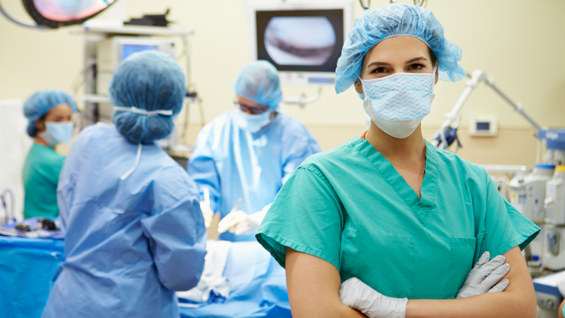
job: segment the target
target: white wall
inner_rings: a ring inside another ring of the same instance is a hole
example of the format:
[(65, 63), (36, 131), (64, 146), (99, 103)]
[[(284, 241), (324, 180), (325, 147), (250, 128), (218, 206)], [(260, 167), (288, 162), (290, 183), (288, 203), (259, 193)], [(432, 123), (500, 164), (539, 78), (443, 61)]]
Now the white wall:
[[(526, 111), (542, 125), (552, 127), (565, 127), (565, 63), (560, 62), (565, 48), (565, 19), (561, 16), (565, 10), (565, 1), (487, 0), (462, 1), (458, 0), (428, 0), (428, 6), (443, 25), (448, 39), (463, 48), (462, 66), (467, 70), (482, 69), (495, 78), (500, 88), (515, 100), (523, 103)], [(249, 36), (244, 0), (192, 1), (164, 0), (129, 0), (127, 10), (129, 17), (138, 17), (145, 13), (160, 13), (171, 7), (170, 19), (196, 31), (191, 40), (192, 78), (203, 101), (205, 117), (208, 120), (233, 107), (232, 81), (240, 69), (250, 61)], [(68, 29), (45, 31), (30, 30), (13, 25), (0, 16), (0, 98), (23, 98), (39, 89), (56, 88), (69, 90), (72, 82), (81, 69), (82, 57), (82, 40), (80, 36), (70, 35)], [(531, 127), (488, 88), (482, 86), (473, 93), (463, 111), (463, 127), (467, 124), (470, 115), (498, 115), (501, 131), (521, 131), (520, 134), (502, 134), (492, 139), (472, 139), (460, 154), (479, 163), (511, 163), (533, 164), (535, 160), (535, 140), (529, 140), (520, 150), (508, 141), (517, 136), (528, 135)], [(331, 148), (363, 131), (365, 115), (360, 100), (352, 89), (338, 96), (332, 88), (325, 88), (321, 99), (302, 110), (294, 106), (285, 107), (288, 113), (298, 118), (314, 131), (324, 149)], [(463, 90), (464, 83), (441, 83), (437, 85), (432, 112), (423, 122), (424, 130), (430, 133), (442, 123), (444, 114), (449, 111)], [(3, 1), (9, 10), (23, 19), (26, 15), (18, 1)], [(314, 94), (317, 89), (284, 87), (283, 92), (288, 95)], [(191, 124), (199, 123), (199, 115), (195, 106), (190, 112)], [(489, 153), (490, 149), (500, 151), (500, 155), (473, 157), (473, 153)], [(357, 1), (353, 1), (354, 16), (359, 17), (363, 13)], [(372, 8), (389, 3), (384, 0), (372, 0)], [(194, 133), (187, 138), (190, 143), (194, 138)], [(334, 138), (337, 133), (343, 138)]]
[[(32, 139), (26, 134), (27, 121), (23, 115), (21, 100), (0, 100), (0, 137), (0, 171), (0, 195), (7, 189), (10, 189), (14, 195), (15, 202), (8, 203), (13, 205), (13, 210), (16, 216), (20, 221), (23, 217), (24, 190), (23, 186), (22, 173), (26, 155), (32, 144)], [(4, 210), (0, 204), (0, 218), (4, 217)], [(8, 210), (12, 208), (8, 204)], [(4, 219), (0, 219), (1, 224)]]

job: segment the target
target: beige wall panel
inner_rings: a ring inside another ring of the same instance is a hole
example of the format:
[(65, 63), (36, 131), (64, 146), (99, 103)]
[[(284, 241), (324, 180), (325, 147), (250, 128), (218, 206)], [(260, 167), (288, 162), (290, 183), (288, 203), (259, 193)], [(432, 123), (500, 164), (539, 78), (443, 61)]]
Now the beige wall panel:
[[(565, 42), (560, 40), (565, 36), (565, 1), (487, 0), (464, 1), (460, 0), (428, 0), (428, 6), (443, 25), (448, 39), (463, 48), (462, 66), (467, 70), (482, 69), (495, 79), (498, 86), (514, 100), (522, 102), (526, 111), (542, 125), (553, 127), (565, 127), (565, 63), (561, 63)], [(157, 13), (172, 9), (169, 18), (196, 32), (191, 38), (191, 78), (203, 101), (204, 115), (206, 122), (227, 110), (233, 109), (232, 83), (239, 70), (250, 61), (249, 33), (244, 0), (192, 1), (166, 0), (128, 0), (127, 12), (129, 17), (138, 17), (145, 13)], [(41, 31), (18, 27), (0, 16), (0, 99), (15, 98), (24, 99), (35, 91), (48, 88), (57, 88), (70, 91), (72, 82), (82, 69), (83, 49), (81, 36), (69, 35), (69, 29)], [(499, 118), (499, 136), (492, 139), (469, 138), (463, 130), (461, 136), (464, 146), (460, 156), (482, 163), (519, 163), (530, 164), (535, 161), (535, 139), (529, 138), (530, 125), (513, 111), (489, 88), (480, 86), (470, 97), (462, 112), (463, 124), (467, 124), (470, 115), (493, 115)], [(302, 109), (287, 105), (286, 112), (304, 122), (314, 133), (324, 149), (330, 149), (353, 137), (363, 128), (365, 117), (361, 102), (352, 89), (338, 96), (332, 87), (323, 90), (320, 100)], [(422, 124), (431, 132), (442, 123), (444, 114), (450, 110), (464, 88), (464, 82), (454, 83), (440, 82), (437, 86), (432, 111)], [(22, 19), (29, 19), (21, 6), (21, 1), (3, 0), (7, 10)], [(283, 92), (289, 96), (315, 94), (316, 88), (284, 87)], [(190, 109), (191, 132), (196, 136), (200, 115), (196, 106)], [(353, 1), (354, 17), (361, 17), (362, 11), (357, 1)], [(372, 8), (387, 4), (389, 0), (372, 0)], [(184, 58), (178, 62), (185, 68)], [(280, 0), (264, 0), (263, 2), (277, 2)]]

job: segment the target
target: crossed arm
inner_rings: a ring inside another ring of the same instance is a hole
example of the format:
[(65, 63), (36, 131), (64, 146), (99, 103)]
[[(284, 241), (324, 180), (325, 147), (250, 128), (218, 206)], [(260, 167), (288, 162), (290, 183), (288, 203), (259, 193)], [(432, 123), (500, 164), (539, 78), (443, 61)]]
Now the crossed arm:
[[(493, 318), (517, 317), (532, 318), (537, 317), (536, 309), (535, 294), (528, 270), (519, 248), (515, 247), (504, 254), (506, 261), (511, 267), (510, 271), (505, 278), (510, 280), (510, 284), (504, 292), (494, 293), (489, 293), (463, 299), (443, 300), (409, 300), (407, 305), (406, 318), (443, 317), (474, 318), (478, 317)], [(341, 284), (338, 270), (331, 264), (317, 257), (286, 248), (286, 257), (287, 285), (292, 313), (294, 318), (311, 317), (328, 317), (332, 318), (365, 317), (363, 314), (342, 304), (339, 294)]]

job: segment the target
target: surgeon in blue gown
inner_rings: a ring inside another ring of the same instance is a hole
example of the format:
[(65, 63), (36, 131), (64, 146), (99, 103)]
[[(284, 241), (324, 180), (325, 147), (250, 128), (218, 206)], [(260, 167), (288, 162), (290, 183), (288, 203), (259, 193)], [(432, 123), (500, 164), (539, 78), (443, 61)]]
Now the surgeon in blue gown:
[(172, 118), (180, 112), (186, 91), (183, 72), (175, 61), (166, 54), (157, 52), (134, 53), (119, 65), (110, 83), (109, 95), (114, 106), (113, 124), (97, 124), (84, 129), (74, 142), (62, 170), (58, 187), (58, 201), (62, 225), (65, 235), (65, 260), (54, 276), (55, 281), (42, 317), (72, 318), (79, 317), (180, 317), (175, 291), (187, 290), (195, 286), (199, 280), (204, 266), (206, 232), (196, 186), (184, 169), (153, 142), (168, 136), (174, 129)]
[(219, 225), (220, 239), (235, 241), (244, 241), (255, 240), (254, 233), (283, 184), (292, 172), (310, 155), (320, 152), (320, 147), (312, 135), (301, 122), (279, 111), (279, 104), (282, 99), (280, 82), (276, 68), (267, 61), (255, 61), (244, 67), (234, 81), (235, 109), (220, 115), (202, 129), (198, 136), (195, 148), (189, 161), (188, 171), (205, 199), (201, 208), (209, 218), (212, 212), (220, 212), (222, 219)]

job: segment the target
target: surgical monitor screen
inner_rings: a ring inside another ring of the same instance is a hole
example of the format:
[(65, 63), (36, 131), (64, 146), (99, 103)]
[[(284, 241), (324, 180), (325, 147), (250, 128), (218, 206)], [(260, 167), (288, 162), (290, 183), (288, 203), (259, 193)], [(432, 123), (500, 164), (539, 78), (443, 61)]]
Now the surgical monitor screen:
[(159, 48), (155, 45), (150, 45), (124, 44), (122, 47), (122, 51), (121, 60), (125, 59), (132, 54), (138, 52), (149, 50), (156, 50)]
[(329, 9), (325, 10), (288, 10), (266, 11), (256, 11), (257, 53), (257, 58), (261, 60), (267, 60), (276, 66), (279, 71), (326, 72), (334, 72), (340, 55), (343, 43), (344, 17), (343, 9)]

